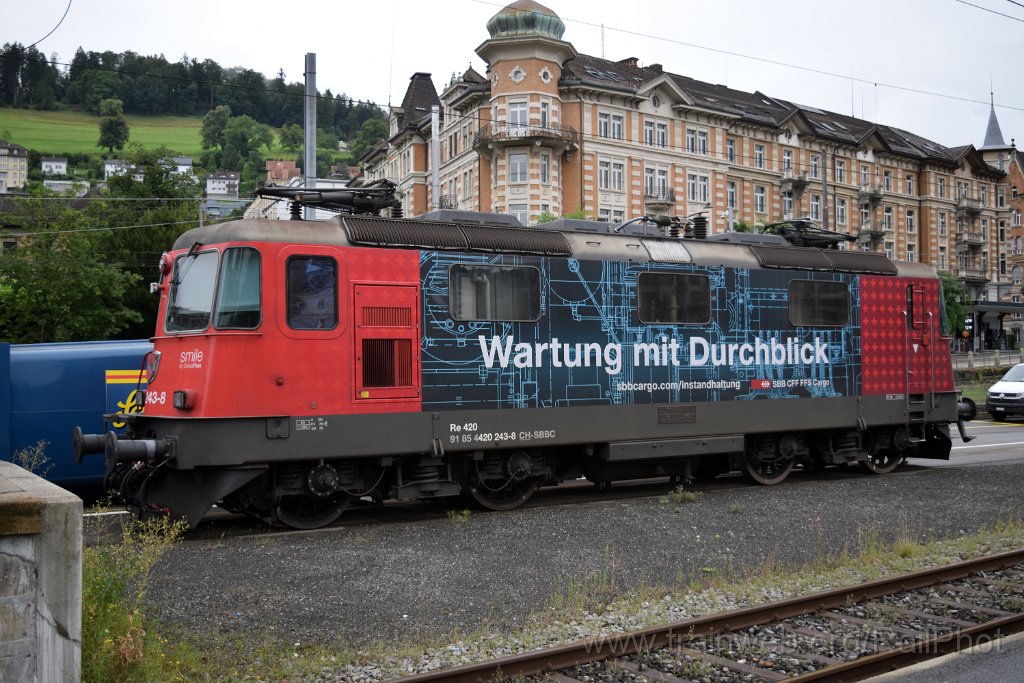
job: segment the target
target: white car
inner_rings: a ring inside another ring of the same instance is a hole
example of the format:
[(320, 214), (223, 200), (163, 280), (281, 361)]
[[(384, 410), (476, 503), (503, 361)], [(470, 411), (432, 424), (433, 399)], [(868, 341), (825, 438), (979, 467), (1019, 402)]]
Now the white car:
[(1024, 363), (1014, 366), (997, 382), (989, 388), (987, 395), (986, 408), (992, 419), (1001, 419), (1014, 415), (1024, 415)]

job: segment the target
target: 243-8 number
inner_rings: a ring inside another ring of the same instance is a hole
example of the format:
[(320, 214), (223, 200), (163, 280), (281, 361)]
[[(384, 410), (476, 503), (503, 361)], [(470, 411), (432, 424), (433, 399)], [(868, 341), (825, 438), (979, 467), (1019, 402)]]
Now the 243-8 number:
[(163, 405), (166, 403), (166, 392), (146, 392), (146, 399), (145, 401), (146, 405), (156, 404)]

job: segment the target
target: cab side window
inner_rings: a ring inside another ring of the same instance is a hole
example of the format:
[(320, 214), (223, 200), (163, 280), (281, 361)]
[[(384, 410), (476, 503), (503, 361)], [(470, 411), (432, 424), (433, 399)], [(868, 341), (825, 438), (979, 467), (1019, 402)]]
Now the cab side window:
[(320, 256), (296, 256), (288, 259), (286, 267), (287, 273), (286, 287), (287, 311), (287, 324), (294, 330), (331, 329), (338, 326), (338, 300), (337, 263), (333, 258)]

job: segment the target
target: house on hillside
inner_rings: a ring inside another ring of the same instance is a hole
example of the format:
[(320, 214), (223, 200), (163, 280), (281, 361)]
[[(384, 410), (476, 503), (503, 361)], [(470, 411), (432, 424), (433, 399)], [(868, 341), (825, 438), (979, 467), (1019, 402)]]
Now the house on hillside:
[(240, 174), (237, 172), (218, 172), (207, 175), (206, 185), (206, 193), (208, 197), (214, 197), (222, 199), (238, 199), (238, 191)]
[(125, 160), (115, 159), (109, 159), (104, 162), (104, 179), (109, 180), (112, 176), (125, 174), (131, 171), (133, 167), (131, 163)]
[(294, 161), (274, 160), (266, 160), (265, 165), (267, 173), (267, 178), (266, 183), (269, 185), (288, 185), (292, 178), (300, 177), (301, 172)]
[(28, 153), (27, 149), (19, 145), (2, 140), (0, 140), (0, 193), (7, 193), (15, 189), (24, 188), (28, 178)]
[(67, 175), (68, 167), (68, 162), (67, 158), (53, 157), (42, 157), (41, 164), (42, 173), (49, 176), (56, 175)]

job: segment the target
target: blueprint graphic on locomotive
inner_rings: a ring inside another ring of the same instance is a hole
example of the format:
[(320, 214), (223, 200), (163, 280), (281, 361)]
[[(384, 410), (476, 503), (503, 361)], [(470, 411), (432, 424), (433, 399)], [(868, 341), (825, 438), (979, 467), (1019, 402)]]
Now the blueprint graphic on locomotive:
[[(850, 315), (842, 324), (828, 327), (793, 327), (789, 317), (789, 284), (795, 273), (658, 263), (607, 262), (519, 255), (458, 254), (422, 251), (423, 314), (423, 409), (499, 409), (847, 396), (860, 394), (860, 344), (854, 332), (860, 322), (857, 277), (835, 273), (829, 278), (849, 289)], [(455, 321), (449, 308), (450, 271), (461, 264), (531, 267), (539, 271), (540, 307), (536, 321)], [(651, 271), (703, 276), (710, 287), (710, 310), (702, 324), (659, 324), (654, 317), (637, 314), (639, 275)]]

